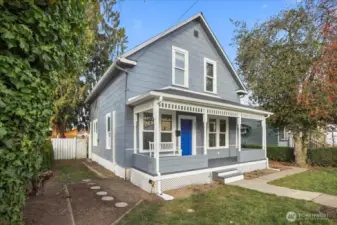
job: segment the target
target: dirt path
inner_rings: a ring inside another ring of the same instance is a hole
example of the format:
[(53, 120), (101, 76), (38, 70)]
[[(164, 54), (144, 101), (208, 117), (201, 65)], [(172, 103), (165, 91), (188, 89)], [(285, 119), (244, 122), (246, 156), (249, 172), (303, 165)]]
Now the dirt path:
[[(55, 177), (46, 183), (44, 195), (29, 198), (26, 202), (26, 206), (24, 212), (24, 221), (26, 225), (71, 225), (71, 219), (67, 204), (67, 196), (63, 188), (63, 184), (66, 183), (68, 188), (74, 218), (76, 225), (109, 225), (117, 219), (124, 213), (135, 205), (139, 200), (152, 201), (160, 201), (159, 197), (150, 194), (144, 191), (127, 181), (115, 176), (111, 176), (107, 179), (100, 179), (85, 167), (82, 161), (74, 161), (58, 162), (54, 169)], [(96, 195), (96, 191), (105, 191), (110, 196), (114, 197), (114, 201), (106, 202), (102, 201), (100, 196)], [(91, 190), (87, 182), (81, 181), (85, 178), (89, 178), (97, 185), (101, 186), (101, 190)], [(129, 205), (123, 208), (118, 208), (114, 205), (118, 202), (125, 202)]]

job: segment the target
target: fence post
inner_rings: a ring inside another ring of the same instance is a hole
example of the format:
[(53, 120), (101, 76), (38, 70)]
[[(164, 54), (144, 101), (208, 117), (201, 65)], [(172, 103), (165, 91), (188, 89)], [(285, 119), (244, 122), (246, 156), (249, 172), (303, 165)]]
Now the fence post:
[(77, 159), (77, 137), (75, 137), (75, 159)]

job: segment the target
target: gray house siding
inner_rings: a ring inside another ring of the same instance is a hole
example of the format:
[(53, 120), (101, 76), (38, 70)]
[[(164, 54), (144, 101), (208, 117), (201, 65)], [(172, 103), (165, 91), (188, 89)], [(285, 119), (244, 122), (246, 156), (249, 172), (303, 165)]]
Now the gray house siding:
[(98, 146), (93, 146), (93, 153), (103, 158), (112, 162), (112, 149), (106, 149), (106, 123), (105, 118), (107, 113), (112, 113), (115, 109), (115, 119), (116, 117), (115, 126), (116, 130), (115, 137), (115, 148), (116, 156), (115, 154), (116, 163), (121, 166), (124, 166), (124, 160), (125, 146), (124, 135), (125, 125), (124, 121), (125, 115), (125, 98), (126, 76), (123, 72), (113, 80), (100, 94), (91, 105), (91, 120), (98, 119)]
[[(247, 134), (242, 135), (241, 139), (241, 143), (244, 144), (249, 144), (262, 145), (262, 131), (261, 122), (259, 121), (246, 119), (242, 119), (242, 124), (248, 125), (250, 128)], [(271, 128), (267, 126), (267, 145), (270, 146), (277, 146), (278, 144), (278, 134)]]
[[(239, 98), (235, 91), (239, 88), (239, 86), (210, 40), (200, 23), (196, 21), (192, 21), (174, 32), (148, 46), (142, 50), (129, 57), (131, 59), (137, 61), (137, 66), (130, 70), (128, 78), (128, 86), (127, 99), (147, 92), (154, 89), (158, 89), (172, 85), (172, 45), (186, 50), (189, 52), (189, 90), (204, 93), (204, 56), (217, 62), (217, 85), (218, 95), (223, 98), (232, 101), (239, 102)], [(199, 38), (194, 37), (194, 30), (199, 31)]]

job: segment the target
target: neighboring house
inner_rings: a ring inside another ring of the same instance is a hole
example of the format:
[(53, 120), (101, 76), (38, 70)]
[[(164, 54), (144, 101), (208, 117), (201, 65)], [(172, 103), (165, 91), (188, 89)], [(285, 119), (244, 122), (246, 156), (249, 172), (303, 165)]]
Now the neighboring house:
[[(105, 73), (86, 100), (91, 106), (91, 134), (89, 152), (89, 157), (113, 172), (149, 192), (161, 193), (166, 190), (173, 189), (192, 184), (202, 184), (211, 182), (212, 178), (221, 180), (227, 183), (244, 178), (241, 173), (269, 167), (266, 155), (266, 119), (272, 113), (248, 107), (240, 104), (240, 96), (246, 93), (246, 89), (208, 25), (203, 15), (199, 13), (135, 47), (118, 58)], [(260, 136), (263, 149), (241, 149), (241, 143), (241, 119), (261, 120), (262, 132)]]
[(65, 134), (64, 134), (66, 138), (87, 138), (89, 136), (89, 132), (87, 130), (81, 129), (79, 132), (77, 128), (76, 128), (74, 129), (73, 129), (69, 131), (65, 132)]

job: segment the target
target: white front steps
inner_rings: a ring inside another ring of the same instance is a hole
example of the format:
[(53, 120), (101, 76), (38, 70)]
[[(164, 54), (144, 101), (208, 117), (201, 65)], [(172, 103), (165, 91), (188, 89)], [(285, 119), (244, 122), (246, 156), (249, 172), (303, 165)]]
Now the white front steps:
[(244, 178), (243, 174), (236, 169), (227, 169), (229, 170), (215, 171), (212, 173), (213, 179), (214, 180), (216, 180), (222, 182), (226, 184), (237, 181), (241, 180), (245, 179)]

